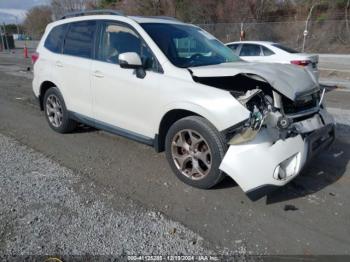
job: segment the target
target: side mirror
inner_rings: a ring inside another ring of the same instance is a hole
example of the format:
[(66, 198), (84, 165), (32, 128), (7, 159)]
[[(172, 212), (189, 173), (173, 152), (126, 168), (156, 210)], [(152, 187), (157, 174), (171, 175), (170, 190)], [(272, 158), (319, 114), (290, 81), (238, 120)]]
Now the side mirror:
[(139, 69), (143, 67), (143, 65), (140, 57), (137, 53), (133, 52), (125, 52), (127, 53), (123, 53), (119, 54), (118, 58), (120, 67), (122, 68), (129, 69)]

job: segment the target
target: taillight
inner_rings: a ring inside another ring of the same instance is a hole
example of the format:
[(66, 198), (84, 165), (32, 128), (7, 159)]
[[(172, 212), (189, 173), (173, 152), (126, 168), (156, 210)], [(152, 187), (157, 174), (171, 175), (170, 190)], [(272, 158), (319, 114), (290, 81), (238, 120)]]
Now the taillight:
[(35, 62), (39, 59), (39, 53), (33, 53), (31, 56), (31, 61), (34, 66)]
[(312, 62), (309, 60), (295, 60), (291, 61), (291, 64), (302, 66), (306, 66), (310, 64)]

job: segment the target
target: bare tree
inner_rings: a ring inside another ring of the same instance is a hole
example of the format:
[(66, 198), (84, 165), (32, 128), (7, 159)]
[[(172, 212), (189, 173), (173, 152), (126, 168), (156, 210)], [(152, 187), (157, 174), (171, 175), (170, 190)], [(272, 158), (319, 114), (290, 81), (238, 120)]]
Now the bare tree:
[(25, 32), (35, 39), (40, 39), (40, 38), (45, 31), (46, 25), (52, 21), (51, 16), (52, 16), (51, 9), (49, 6), (40, 6), (32, 8), (28, 11), (27, 16), (23, 24), (24, 26)]
[(54, 20), (59, 18), (65, 14), (71, 12), (84, 10), (93, 9), (97, 7), (100, 1), (98, 0), (51, 0), (51, 6)]
[(250, 11), (250, 15), (255, 21), (260, 22), (264, 20), (267, 13), (272, 10), (277, 6), (278, 1), (274, 0), (248, 0), (246, 4), (247, 5), (248, 5)]
[(306, 51), (305, 50), (306, 38), (309, 33), (308, 31), (309, 29), (309, 22), (311, 18), (312, 14), (313, 11), (316, 6), (320, 5), (321, 1), (317, 0), (319, 1), (313, 1), (313, 2), (309, 10), (309, 12), (307, 18), (305, 22), (305, 26), (303, 42), (302, 48), (302, 52)]
[(139, 0), (135, 3), (138, 7), (138, 13), (142, 15), (163, 15), (164, 13), (163, 5), (161, 0)]

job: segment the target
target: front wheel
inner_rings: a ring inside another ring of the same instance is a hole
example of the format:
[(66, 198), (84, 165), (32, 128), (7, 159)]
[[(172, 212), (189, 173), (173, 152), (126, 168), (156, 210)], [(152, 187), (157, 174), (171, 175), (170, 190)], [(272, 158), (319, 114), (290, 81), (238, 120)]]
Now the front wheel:
[(178, 178), (184, 182), (194, 187), (207, 189), (212, 187), (219, 183), (224, 177), (224, 173), (218, 169), (226, 151), (227, 147), (221, 134), (210, 122), (203, 118), (198, 116), (191, 116), (179, 120), (172, 125), (169, 130), (166, 137), (166, 157), (172, 169)]

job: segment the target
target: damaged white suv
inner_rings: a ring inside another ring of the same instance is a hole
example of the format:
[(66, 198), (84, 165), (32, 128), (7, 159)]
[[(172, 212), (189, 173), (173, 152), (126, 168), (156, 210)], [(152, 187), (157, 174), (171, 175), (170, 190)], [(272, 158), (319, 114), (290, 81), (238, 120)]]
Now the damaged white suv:
[(76, 13), (49, 24), (33, 58), (34, 64), (34, 74), (33, 89), (51, 128), (60, 133), (70, 132), (81, 122), (155, 147), (158, 152), (164, 151), (172, 169), (179, 179), (190, 185), (201, 188), (210, 188), (218, 183), (227, 175), (233, 178), (242, 189), (253, 199), (260, 197), (267, 189), (284, 185), (296, 177), (313, 154), (331, 143), (334, 139), (334, 123), (322, 103), (323, 93), (312, 74), (303, 68), (293, 65), (243, 63), (228, 47), (198, 27), (165, 17), (128, 17), (115, 12), (94, 12), (98, 14)]

